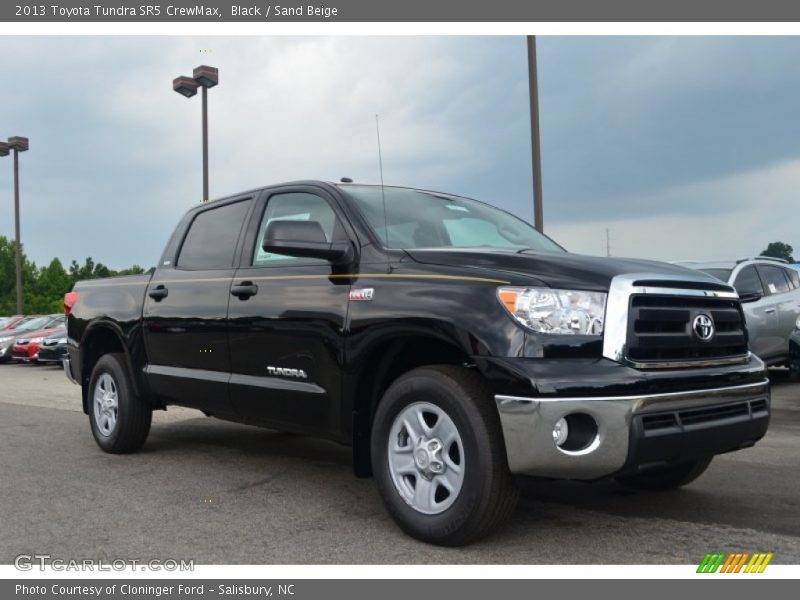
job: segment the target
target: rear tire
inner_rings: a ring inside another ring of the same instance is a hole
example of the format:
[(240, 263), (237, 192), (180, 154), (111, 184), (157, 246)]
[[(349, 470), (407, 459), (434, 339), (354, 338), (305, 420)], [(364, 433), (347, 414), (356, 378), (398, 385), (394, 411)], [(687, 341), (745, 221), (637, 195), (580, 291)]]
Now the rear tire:
[(655, 469), (642, 473), (615, 478), (619, 483), (629, 488), (653, 491), (665, 491), (675, 489), (687, 485), (702, 475), (712, 462), (713, 456), (703, 459)]
[(89, 416), (92, 433), (98, 445), (106, 452), (118, 454), (136, 452), (142, 447), (149, 433), (152, 417), (152, 409), (144, 400), (135, 394), (126, 366), (125, 356), (121, 354), (106, 354), (99, 359), (92, 372), (89, 387)]
[(371, 441), (372, 466), (378, 488), (389, 513), (406, 533), (425, 542), (448, 546), (466, 545), (488, 535), (512, 514), (518, 500), (518, 490), (509, 471), (499, 417), (490, 390), (478, 373), (463, 367), (445, 365), (417, 368), (401, 376), (387, 390), (378, 406), (373, 422)]

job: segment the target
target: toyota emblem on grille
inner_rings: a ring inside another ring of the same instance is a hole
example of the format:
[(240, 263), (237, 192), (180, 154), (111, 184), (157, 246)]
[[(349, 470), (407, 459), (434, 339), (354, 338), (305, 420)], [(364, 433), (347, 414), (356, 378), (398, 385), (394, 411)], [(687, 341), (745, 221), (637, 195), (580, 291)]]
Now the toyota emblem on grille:
[(705, 314), (699, 314), (694, 318), (692, 327), (695, 335), (700, 341), (706, 342), (711, 340), (714, 335), (714, 323), (711, 317)]

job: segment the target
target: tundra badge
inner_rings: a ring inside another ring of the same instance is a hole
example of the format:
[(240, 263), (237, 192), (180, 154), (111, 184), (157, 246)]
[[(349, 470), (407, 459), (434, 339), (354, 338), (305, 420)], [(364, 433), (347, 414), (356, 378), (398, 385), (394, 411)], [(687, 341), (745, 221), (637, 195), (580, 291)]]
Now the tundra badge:
[(269, 366), (267, 366), (268, 373), (271, 375), (284, 376), (293, 377), (303, 379), (307, 379), (308, 377), (305, 371), (301, 369), (288, 368)]

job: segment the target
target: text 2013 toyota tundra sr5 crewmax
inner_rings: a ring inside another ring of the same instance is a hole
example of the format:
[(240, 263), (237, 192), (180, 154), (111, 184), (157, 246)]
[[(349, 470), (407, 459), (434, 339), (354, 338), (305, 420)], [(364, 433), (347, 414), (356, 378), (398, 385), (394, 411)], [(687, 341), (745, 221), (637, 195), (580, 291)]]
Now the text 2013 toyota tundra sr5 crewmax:
[(763, 363), (750, 353), (740, 302), (733, 288), (710, 276), (673, 265), (641, 260), (595, 258), (568, 253), (528, 224), (487, 204), (448, 194), (399, 187), (301, 182), (260, 189), (195, 207), (180, 221), (152, 275), (79, 282), (71, 293), (66, 374), (82, 386), (83, 407), (98, 445), (109, 453), (139, 450), (149, 433), (152, 411), (172, 404), (188, 406), (223, 419), (326, 438), (352, 446), (356, 474), (374, 477), (389, 513), (406, 532), (428, 542), (449, 545), (464, 544), (484, 536), (512, 513), (517, 497), (513, 475), (590, 480), (613, 477), (625, 485), (657, 490), (679, 487), (699, 477), (715, 455), (751, 446), (767, 432), (771, 397)]

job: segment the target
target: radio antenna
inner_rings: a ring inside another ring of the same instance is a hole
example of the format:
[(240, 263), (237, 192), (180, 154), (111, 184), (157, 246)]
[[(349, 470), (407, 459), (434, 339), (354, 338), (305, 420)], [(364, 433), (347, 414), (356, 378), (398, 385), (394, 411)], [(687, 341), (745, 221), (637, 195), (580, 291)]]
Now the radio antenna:
[(385, 194), (382, 161), (381, 142), (380, 138), (379, 115), (375, 115), (378, 152), (381, 187), (382, 201), (385, 233), (385, 243), (388, 250), (389, 247), (389, 234)]

